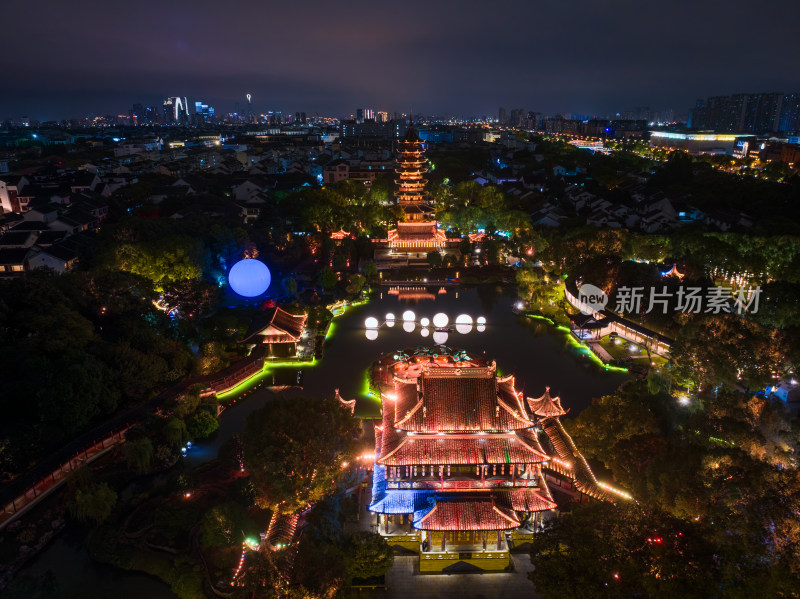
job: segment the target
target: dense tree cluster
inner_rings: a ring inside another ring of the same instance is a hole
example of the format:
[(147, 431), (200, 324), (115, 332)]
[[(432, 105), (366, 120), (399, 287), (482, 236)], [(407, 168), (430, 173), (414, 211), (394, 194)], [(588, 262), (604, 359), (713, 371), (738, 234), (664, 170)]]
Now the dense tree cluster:
[(248, 417), (242, 436), (244, 447), (244, 460), (257, 493), (257, 504), (287, 512), (293, 512), (325, 497), (333, 491), (342, 479), (348, 463), (352, 461), (357, 439), (361, 432), (360, 423), (334, 398), (289, 397), (283, 396), (271, 401)]
[(3, 298), (0, 302), (0, 353), (5, 364), (14, 364), (6, 372), (0, 394), (0, 406), (4, 414), (0, 436), (10, 442), (2, 453), (2, 471), (13, 472), (24, 467), (43, 451), (57, 446), (98, 419), (115, 413), (120, 406), (134, 404), (148, 398), (157, 390), (178, 381), (191, 370), (192, 356), (182, 341), (171, 333), (167, 317), (153, 306), (154, 292), (150, 283), (139, 276), (116, 272), (100, 272), (69, 273), (60, 276), (45, 272), (37, 272), (4, 284)]
[(534, 547), (535, 583), (543, 597), (558, 596), (564, 591), (551, 586), (549, 580), (571, 581), (586, 587), (585, 596), (781, 597), (791, 597), (800, 584), (800, 529), (797, 525), (797, 514), (800, 509), (800, 476), (797, 469), (798, 429), (780, 408), (767, 400), (732, 391), (703, 394), (687, 406), (662, 393), (651, 394), (645, 382), (629, 383), (614, 394), (598, 399), (568, 425), (575, 441), (589, 458), (604, 466), (636, 499), (636, 503), (620, 501), (619, 505), (595, 504), (588, 508), (577, 508), (550, 527)]

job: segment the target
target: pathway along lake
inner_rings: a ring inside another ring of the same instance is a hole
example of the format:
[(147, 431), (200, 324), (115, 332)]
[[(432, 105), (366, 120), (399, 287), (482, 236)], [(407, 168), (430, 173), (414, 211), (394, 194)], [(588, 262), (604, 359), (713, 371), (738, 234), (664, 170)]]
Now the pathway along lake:
[[(303, 390), (285, 390), (286, 394), (330, 395), (338, 388), (343, 398), (358, 398), (358, 413), (378, 415), (379, 401), (366, 395), (367, 372), (372, 361), (382, 354), (407, 348), (435, 345), (432, 327), (424, 337), (419, 323), (422, 318), (433, 320), (434, 314), (445, 313), (452, 327), (458, 315), (467, 314), (475, 321), (480, 317), (486, 317), (485, 331), (479, 332), (474, 324), (469, 333), (449, 332), (446, 340), (436, 336), (441, 344), (496, 361), (501, 374), (515, 373), (517, 389), (529, 396), (538, 397), (548, 385), (554, 395), (560, 396), (564, 407), (577, 414), (591, 403), (591, 399), (614, 391), (629, 376), (623, 372), (606, 371), (568, 341), (566, 334), (543, 321), (519, 316), (512, 311), (517, 298), (513, 289), (485, 285), (474, 288), (436, 287), (416, 290), (416, 299), (408, 300), (384, 287), (365, 305), (353, 307), (334, 320), (332, 334), (325, 344), (324, 357), (313, 366), (301, 369), (282, 367), (267, 375), (255, 386), (244, 392), (239, 401), (221, 415), (219, 429), (214, 437), (191, 448), (185, 459), (190, 466), (197, 466), (216, 457), (220, 446), (242, 429), (247, 416), (275, 396), (266, 386), (295, 384), (302, 380)], [(73, 544), (63, 536), (49, 545), (20, 575), (42, 576), (49, 570), (55, 574), (65, 597), (94, 597), (175, 599), (168, 587), (146, 575), (121, 571), (93, 562), (84, 548)], [(381, 325), (374, 340), (367, 339), (365, 320), (374, 316)], [(402, 315), (407, 310), (414, 311), (417, 321), (412, 332), (405, 331)], [(397, 318), (392, 328), (384, 324), (388, 312)]]

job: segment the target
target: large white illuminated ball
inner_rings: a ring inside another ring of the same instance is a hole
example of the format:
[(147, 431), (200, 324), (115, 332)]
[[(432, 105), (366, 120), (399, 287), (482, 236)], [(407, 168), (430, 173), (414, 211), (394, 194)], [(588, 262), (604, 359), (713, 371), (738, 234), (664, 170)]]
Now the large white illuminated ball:
[(473, 320), (471, 316), (466, 314), (460, 314), (456, 319), (456, 323), (455, 327), (457, 332), (461, 334), (467, 334), (471, 332)]
[(433, 342), (438, 345), (442, 345), (447, 342), (448, 337), (448, 333), (443, 331), (435, 331), (433, 334)]
[(376, 329), (367, 329), (365, 332), (366, 338), (371, 341), (377, 339), (378, 335), (378, 330)]
[(270, 271), (266, 265), (259, 260), (253, 259), (243, 259), (234, 264), (228, 275), (228, 282), (233, 291), (239, 295), (245, 297), (256, 297), (265, 293), (270, 285), (271, 279)]
[(443, 313), (437, 313), (433, 318), (433, 323), (435, 327), (441, 328), (446, 327), (449, 321), (448, 316)]
[(476, 319), (476, 323), (485, 325), (486, 323), (486, 318), (482, 316), (481, 316)]
[(430, 324), (430, 320), (426, 317), (424, 317), (420, 319), (420, 325), (424, 327), (428, 327)]
[(395, 320), (395, 316), (394, 314), (390, 312), (391, 313), (387, 313), (385, 319), (387, 321), (393, 321)]
[(365, 327), (368, 329), (376, 329), (379, 327), (379, 323), (376, 317), (368, 317), (365, 321)]
[(403, 313), (402, 317), (404, 321), (409, 322), (409, 321), (413, 322), (415, 319), (415, 314), (412, 310), (408, 310)]

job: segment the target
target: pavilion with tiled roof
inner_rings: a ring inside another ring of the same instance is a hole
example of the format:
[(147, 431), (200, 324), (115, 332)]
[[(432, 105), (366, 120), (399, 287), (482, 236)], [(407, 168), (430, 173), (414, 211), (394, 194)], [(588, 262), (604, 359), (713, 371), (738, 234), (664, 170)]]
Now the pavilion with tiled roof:
[(536, 399), (531, 398), (527, 398), (528, 405), (533, 414), (542, 418), (546, 418), (559, 417), (564, 415), (568, 412), (561, 405), (561, 401), (559, 397), (551, 398), (550, 391), (550, 387), (546, 387), (545, 393), (540, 397)]
[(296, 352), (297, 344), (301, 339), (307, 319), (307, 314), (294, 315), (276, 306), (266, 310), (253, 319), (246, 333), (240, 341), (241, 343), (262, 344), (268, 344), (272, 350), (275, 345), (288, 346), (290, 353)]

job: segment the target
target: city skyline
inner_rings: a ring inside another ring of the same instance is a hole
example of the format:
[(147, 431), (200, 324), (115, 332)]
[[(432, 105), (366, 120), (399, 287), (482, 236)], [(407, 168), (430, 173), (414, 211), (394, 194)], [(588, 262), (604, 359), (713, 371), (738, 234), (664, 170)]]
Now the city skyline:
[[(502, 3), (487, 10), (479, 3), (389, 6), (329, 6), (318, 3), (264, 8), (247, 2), (237, 10), (249, 16), (230, 29), (218, 25), (238, 16), (227, 7), (200, 6), (187, 13), (145, 1), (134, 10), (111, 7), (88, 0), (67, 6), (49, 2), (30, 27), (12, 29), (4, 39), (7, 47), (0, 62), (7, 78), (16, 82), (15, 93), (0, 98), (0, 118), (27, 116), (41, 121), (126, 111), (133, 103), (160, 104), (167, 95), (201, 99), (225, 114), (252, 92), (254, 111), (281, 110), (347, 116), (358, 106), (383, 107), (393, 111), (412, 105), (424, 114), (496, 115), (498, 106), (519, 106), (546, 113), (611, 114), (640, 105), (684, 113), (701, 97), (756, 91), (795, 91), (790, 51), (791, 29), (800, 14), (800, 8), (773, 2), (775, 9), (752, 14), (745, 2), (727, 3), (724, 11), (709, 3), (629, 8), (623, 4), (603, 10), (583, 2), (537, 7)], [(30, 22), (24, 3), (13, 1), (5, 8), (10, 22)], [(758, 52), (734, 52), (749, 40), (758, 41)], [(92, 28), (80, 27), (85, 14), (92, 14)]]

